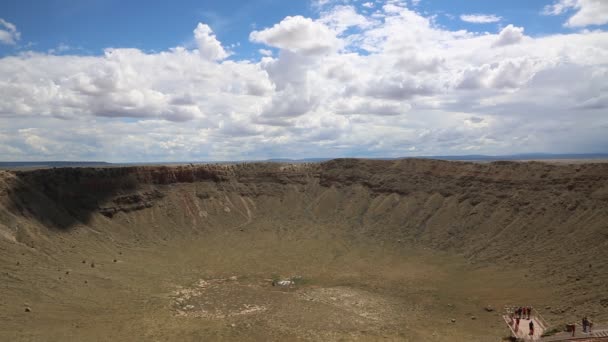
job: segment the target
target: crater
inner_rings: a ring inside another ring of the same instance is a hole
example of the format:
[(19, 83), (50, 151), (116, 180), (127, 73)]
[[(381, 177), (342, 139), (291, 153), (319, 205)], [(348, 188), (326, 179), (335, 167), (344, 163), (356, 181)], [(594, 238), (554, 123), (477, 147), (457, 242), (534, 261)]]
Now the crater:
[(0, 172), (0, 340), (314, 340), (490, 341), (510, 336), (501, 316), (502, 308), (528, 304), (540, 310), (547, 320), (557, 325), (577, 320), (584, 314), (599, 324), (607, 320), (608, 264), (606, 225), (608, 201), (597, 193), (608, 185), (608, 163), (583, 163), (575, 165), (530, 162), (470, 163), (412, 159), (388, 161), (348, 159), (309, 164), (249, 163), (240, 164), (55, 169)]

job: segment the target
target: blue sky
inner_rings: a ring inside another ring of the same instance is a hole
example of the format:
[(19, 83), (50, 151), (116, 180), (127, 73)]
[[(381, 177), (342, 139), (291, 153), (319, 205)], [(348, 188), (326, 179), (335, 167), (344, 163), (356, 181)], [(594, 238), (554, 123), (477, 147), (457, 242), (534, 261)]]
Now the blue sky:
[[(227, 45), (239, 43), (247, 45), (249, 32), (256, 26), (263, 27), (277, 22), (287, 15), (311, 14), (311, 5), (304, 1), (261, 0), (255, 1), (226, 0), (220, 1), (142, 1), (96, 0), (51, 0), (47, 1), (20, 0), (0, 2), (0, 12), (6, 21), (17, 23), (22, 34), (24, 46), (15, 48), (43, 51), (55, 48), (61, 44), (82, 48), (82, 53), (101, 54), (106, 47), (133, 47), (149, 51), (161, 51), (180, 44), (187, 44), (192, 38), (193, 27), (199, 22), (204, 22), (211, 26), (221, 40)], [(2, 46), (2, 54), (13, 53), (15, 47)], [(243, 54), (248, 53), (247, 48), (243, 48)]]
[(409, 0), (212, 1), (22, 0), (0, 2), (0, 129), (0, 160), (102, 160), (118, 162), (330, 157), (387, 157), (427, 155), (608, 152), (608, 0), (487, 1)]
[[(318, 16), (319, 7), (307, 1), (259, 0), (245, 1), (239, 0), (207, 1), (183, 0), (174, 2), (134, 0), (130, 1), (110, 0), (51, 0), (45, 1), (29, 0), (9, 1), (0, 2), (1, 18), (18, 25), (23, 38), (20, 46), (0, 45), (0, 53), (6, 55), (25, 50), (46, 51), (63, 46), (73, 48), (69, 51), (58, 51), (60, 53), (101, 54), (106, 47), (131, 47), (149, 51), (161, 51), (182, 44), (191, 44), (193, 23), (204, 22), (211, 26), (218, 37), (225, 45), (241, 44), (232, 48), (241, 58), (251, 58), (258, 48), (249, 42), (248, 37), (252, 29), (271, 26), (287, 16), (300, 15), (311, 17)], [(574, 30), (563, 26), (564, 17), (568, 15), (552, 16), (541, 15), (543, 8), (553, 2), (523, 0), (501, 1), (473, 0), (461, 1), (445, 0), (419, 1), (414, 8), (427, 15), (435, 15), (438, 24), (453, 30), (492, 31), (507, 23), (525, 27), (527, 35), (544, 35), (558, 32), (567, 33)], [(499, 22), (480, 24), (466, 23), (458, 17), (463, 14), (492, 14), (502, 17)], [(360, 5), (366, 1), (351, 1), (362, 10), (368, 10)]]

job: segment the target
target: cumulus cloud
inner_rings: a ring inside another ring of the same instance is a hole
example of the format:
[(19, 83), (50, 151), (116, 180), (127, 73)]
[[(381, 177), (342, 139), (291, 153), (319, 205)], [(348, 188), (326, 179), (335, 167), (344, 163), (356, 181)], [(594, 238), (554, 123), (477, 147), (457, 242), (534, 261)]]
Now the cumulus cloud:
[(372, 26), (372, 21), (357, 12), (353, 6), (336, 6), (330, 10), (322, 13), (319, 21), (331, 28), (338, 33), (342, 33), (351, 27), (366, 28)]
[(493, 23), (498, 22), (502, 19), (500, 16), (483, 14), (464, 14), (460, 16), (461, 20), (466, 22), (473, 23), (483, 24), (486, 23)]
[[(261, 68), (266, 71), (271, 81), (275, 87), (275, 92), (270, 99), (263, 107), (260, 120), (264, 120), (270, 118), (276, 123), (276, 118), (293, 117), (299, 116), (307, 113), (315, 109), (320, 103), (323, 91), (323, 80), (308, 71), (320, 65), (319, 59), (310, 56), (297, 54), (288, 50), (289, 51), (283, 51), (277, 59), (266, 59), (261, 62)], [(285, 123), (281, 121), (281, 126)]]
[(199, 23), (194, 31), (194, 36), (198, 47), (198, 51), (201, 57), (208, 60), (222, 60), (228, 57), (229, 55), (224, 49), (209, 26), (203, 23)]
[(265, 29), (261, 31), (253, 31), (250, 35), (251, 42), (262, 43), (273, 47), (307, 55), (316, 55), (328, 53), (340, 49), (340, 42), (332, 31), (325, 24), (300, 16), (288, 16), (279, 23), (270, 28)]
[(251, 33), (250, 41), (260, 44), (258, 60), (228, 58), (229, 53), (206, 24), (193, 25), (196, 48), (178, 47), (154, 53), (133, 49), (107, 49), (99, 56), (57, 55), (27, 52), (0, 58), (0, 153), (6, 159), (103, 159), (111, 161), (168, 160), (216, 160), (285, 157), (390, 156), (477, 153), (497, 154), (519, 152), (599, 152), (608, 149), (605, 115), (608, 73), (608, 33), (599, 30), (533, 37), (524, 35), (524, 28), (508, 25), (495, 34), (450, 29), (436, 25), (432, 18), (407, 7), (400, 1), (378, 2), (369, 16), (342, 0), (327, 1), (313, 18), (289, 17)]
[(570, 11), (576, 11), (563, 25), (567, 27), (584, 27), (592, 25), (602, 25), (608, 23), (608, 2), (601, 0), (557, 0), (552, 4), (545, 7), (542, 14), (549, 15), (560, 15)]
[(160, 118), (172, 121), (202, 120), (217, 113), (233, 110), (241, 105), (261, 102), (255, 98), (268, 93), (273, 87), (266, 74), (259, 66), (245, 62), (233, 62), (213, 63), (218, 59), (225, 57), (226, 53), (204, 24), (198, 26), (195, 32), (202, 41), (197, 50), (190, 51), (183, 48), (176, 48), (165, 52), (148, 54), (136, 49), (106, 49), (103, 56), (60, 56), (36, 53), (7, 57), (0, 60), (0, 74), (7, 77), (0, 81), (0, 90), (4, 95), (0, 101), (0, 116), (44, 116), (71, 119), (84, 115), (115, 118), (124, 117), (147, 119)]
[(411, 108), (410, 104), (400, 101), (391, 101), (363, 98), (365, 97), (352, 97), (354, 98), (340, 99), (333, 104), (333, 109), (337, 114), (352, 115), (402, 115), (407, 113)]
[(521, 42), (524, 37), (524, 27), (516, 27), (510, 24), (502, 29), (493, 45), (497, 47), (515, 44)]
[(373, 78), (371, 82), (364, 88), (363, 94), (374, 98), (398, 100), (405, 100), (410, 99), (418, 95), (430, 95), (434, 93), (435, 89), (433, 88), (435, 84), (418, 79), (405, 73), (390, 75), (383, 75), (379, 77)]
[(17, 44), (15, 43), (20, 40), (21, 33), (17, 29), (15, 25), (1, 18), (0, 19), (0, 43), (11, 45)]
[(458, 87), (464, 89), (473, 89), (488, 88), (492, 89), (515, 88), (522, 86), (529, 81), (542, 66), (542, 62), (528, 58), (514, 58), (495, 63), (481, 65), (483, 66), (469, 68), (463, 71), (461, 80)]

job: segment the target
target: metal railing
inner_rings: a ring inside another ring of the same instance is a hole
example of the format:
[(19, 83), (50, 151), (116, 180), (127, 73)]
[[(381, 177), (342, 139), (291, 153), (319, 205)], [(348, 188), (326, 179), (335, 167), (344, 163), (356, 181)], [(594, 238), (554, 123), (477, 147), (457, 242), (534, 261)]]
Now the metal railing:
[(549, 325), (548, 323), (540, 313), (538, 310), (533, 307), (531, 307), (532, 309), (532, 313), (533, 317), (535, 317), (537, 321), (538, 322), (543, 325), (544, 330), (545, 330), (549, 329)]
[[(510, 323), (511, 321), (511, 317), (515, 316), (516, 311), (520, 306), (504, 306), (504, 313), (503, 318), (509, 327), (512, 333), (515, 337), (525, 341), (531, 341), (535, 339), (529, 336), (519, 337), (518, 332), (514, 330)], [(530, 306), (531, 310), (530, 314), (530, 318), (535, 320), (538, 324), (537, 331), (545, 331), (550, 328), (548, 323), (540, 313), (538, 310)]]

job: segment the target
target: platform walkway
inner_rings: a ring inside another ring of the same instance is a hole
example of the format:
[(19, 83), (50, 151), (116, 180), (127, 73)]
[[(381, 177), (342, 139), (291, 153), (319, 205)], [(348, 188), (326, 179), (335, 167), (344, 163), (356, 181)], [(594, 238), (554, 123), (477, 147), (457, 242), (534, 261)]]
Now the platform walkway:
[[(535, 341), (552, 342), (565, 341), (588, 342), (608, 342), (608, 326), (598, 326), (593, 328), (591, 333), (582, 331), (582, 327), (579, 322), (576, 325), (576, 330), (573, 337), (572, 332), (560, 332), (551, 336), (543, 337), (541, 336), (549, 329), (549, 325), (539, 312), (533, 308), (530, 316), (530, 320), (524, 318), (520, 319), (519, 326), (516, 326), (513, 313), (514, 307), (505, 307), (505, 312), (502, 317), (511, 331), (512, 335), (520, 341)], [(529, 324), (531, 320), (534, 324), (534, 331), (533, 335), (529, 335)]]
[[(510, 324), (511, 319), (510, 319), (509, 315), (504, 315), (503, 318), (509, 327), (514, 337), (521, 340), (526, 341), (541, 341), (541, 335), (545, 332), (547, 328), (543, 322), (538, 318), (531, 315), (530, 320), (526, 319), (520, 319), (519, 326), (515, 326), (516, 323)], [(534, 325), (534, 331), (533, 335), (529, 335), (529, 324), (531, 320)]]
[(593, 328), (591, 333), (586, 333), (582, 331), (582, 326), (577, 323), (576, 326), (576, 331), (573, 337), (571, 332), (562, 332), (542, 339), (542, 341), (552, 342), (565, 341), (587, 342), (591, 342), (608, 341), (608, 326), (602, 326)]

